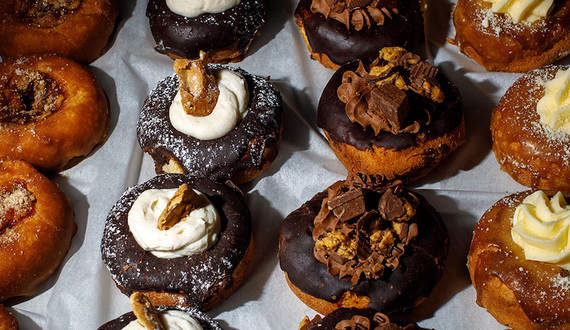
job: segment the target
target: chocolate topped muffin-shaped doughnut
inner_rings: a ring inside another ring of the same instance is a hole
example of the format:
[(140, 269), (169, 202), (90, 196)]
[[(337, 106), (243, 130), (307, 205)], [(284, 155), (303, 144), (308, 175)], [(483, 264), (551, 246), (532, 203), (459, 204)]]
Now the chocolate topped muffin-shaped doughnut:
[(241, 61), (255, 36), (260, 33), (260, 29), (265, 22), (265, 0), (230, 0), (218, 1), (196, 0), (149, 0), (146, 14), (149, 19), (151, 32), (157, 44), (155, 48), (158, 52), (165, 54), (174, 59), (178, 58), (195, 59), (199, 58), (201, 51), (205, 52), (213, 63), (224, 63)]
[(306, 43), (313, 59), (317, 60), (326, 67), (335, 70), (341, 66), (356, 60), (371, 60), (376, 57), (379, 50), (385, 47), (399, 46), (413, 52), (424, 40), (423, 31), (423, 19), (420, 7), (420, 2), (415, 0), (351, 0), (347, 1), (333, 0), (301, 0), (295, 11), (295, 20)]
[(446, 156), (464, 142), (465, 130), (459, 92), (451, 82), (436, 68), (400, 47), (389, 47), (381, 50), (376, 60), (370, 63), (361, 61), (352, 63), (342, 67), (333, 75), (323, 91), (318, 105), (317, 124), (324, 132), (335, 154), (350, 172), (384, 176), (389, 180), (398, 179), (408, 182), (425, 175), (443, 161)]
[(307, 317), (301, 322), (299, 330), (314, 330), (318, 329), (325, 330), (351, 330), (355, 329), (362, 330), (418, 330), (422, 329), (414, 323), (408, 324), (401, 322), (393, 322), (384, 314), (372, 309), (346, 308), (340, 308), (326, 315), (322, 318), (318, 315), (311, 321)]
[(422, 197), (403, 188), (401, 182), (389, 183), (377, 177), (351, 175), (347, 180), (337, 182), (286, 217), (281, 226), (279, 243), (280, 247), (279, 253), (280, 265), (292, 290), (305, 304), (324, 315), (342, 307), (374, 308), (384, 313), (409, 311), (429, 295), (441, 276), (448, 249), (448, 235), (440, 216)]

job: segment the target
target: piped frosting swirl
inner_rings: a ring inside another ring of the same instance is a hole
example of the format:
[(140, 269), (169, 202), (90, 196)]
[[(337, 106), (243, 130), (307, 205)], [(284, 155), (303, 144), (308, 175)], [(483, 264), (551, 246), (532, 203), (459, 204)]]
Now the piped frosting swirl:
[(562, 132), (566, 134), (570, 134), (570, 69), (564, 69), (557, 72), (555, 78), (544, 83), (545, 95), (537, 102), (537, 111), (540, 117), (540, 123), (545, 126), (557, 132)]

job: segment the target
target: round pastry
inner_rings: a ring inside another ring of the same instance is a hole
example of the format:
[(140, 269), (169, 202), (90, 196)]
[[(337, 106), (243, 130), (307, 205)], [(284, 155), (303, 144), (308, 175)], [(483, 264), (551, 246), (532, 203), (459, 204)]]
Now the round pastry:
[[(208, 74), (220, 88), (220, 94), (211, 102), (217, 106), (208, 116), (190, 115), (186, 111), (183, 96), (187, 87), (181, 86), (175, 74), (162, 80), (146, 100), (140, 115), (137, 131), (139, 142), (143, 150), (151, 155), (154, 160), (157, 173), (187, 173), (191, 175), (223, 181), (230, 179), (235, 183), (239, 184), (252, 180), (269, 166), (277, 156), (280, 142), (282, 125), (281, 118), (282, 109), (280, 94), (266, 79), (250, 74), (241, 69), (217, 65), (209, 65), (207, 71), (212, 70), (212, 74)], [(240, 86), (226, 94), (222, 74), (236, 80), (235, 86)], [(218, 111), (218, 104), (220, 109), (228, 109), (234, 121), (226, 120), (227, 116)], [(221, 127), (227, 128), (218, 134), (211, 135)], [(177, 65), (178, 74), (182, 77), (186, 76)], [(237, 98), (239, 102), (226, 102), (230, 98)], [(179, 60), (174, 63), (184, 66), (186, 62)], [(175, 118), (174, 111), (182, 114)]]
[(42, 170), (51, 171), (61, 171), (71, 159), (88, 154), (93, 147), (104, 140), (109, 121), (109, 103), (106, 95), (93, 74), (82, 66), (67, 58), (55, 55), (24, 55), (18, 58), (5, 59), (0, 65), (0, 140), (4, 143), (0, 144), (0, 157), (8, 157), (22, 159)]
[(0, 241), (0, 302), (12, 297), (33, 295), (41, 284), (54, 272), (65, 256), (70, 246), (72, 238), (77, 228), (73, 218), (73, 211), (68, 199), (57, 186), (27, 163), (17, 160), (0, 159)]
[(318, 105), (317, 124), (322, 129), (338, 159), (342, 162), (349, 172), (383, 176), (390, 180), (399, 179), (408, 182), (425, 175), (443, 161), (446, 156), (464, 142), (465, 130), (459, 92), (451, 82), (435, 68), (415, 55), (400, 48), (384, 48), (377, 59), (369, 65), (358, 62), (351, 63), (337, 70), (324, 89)]
[(17, 320), (4, 306), (0, 304), (0, 329), (5, 330), (18, 330), (19, 328)]
[(301, 322), (299, 330), (314, 330), (318, 329), (323, 330), (343, 329), (375, 330), (379, 329), (400, 330), (421, 330), (422, 328), (413, 323), (405, 325), (403, 322), (393, 322), (384, 314), (372, 309), (346, 308), (339, 308), (322, 318), (318, 315), (311, 321), (307, 317)]
[(544, 66), (568, 55), (570, 51), (570, 0), (558, 0), (528, 1), (524, 3), (513, 1), (481, 0), (458, 0), (453, 13), (453, 21), (456, 32), (454, 43), (458, 45), (461, 52), (470, 57), (490, 71), (524, 72)]
[(332, 0), (300, 0), (295, 12), (295, 20), (313, 58), (317, 60), (326, 67), (335, 70), (341, 66), (359, 59), (365, 61), (374, 59), (380, 50), (385, 47), (399, 46), (413, 52), (424, 40), (423, 27), (423, 19), (420, 7), (420, 2), (416, 0), (397, 0), (393, 1), (377, 0), (352, 1)]
[(118, 12), (117, 0), (51, 0), (37, 1), (3, 0), (0, 4), (0, 54), (3, 58), (32, 53), (56, 53), (84, 64), (89, 64), (98, 58), (107, 44), (114, 27)]
[(560, 66), (549, 66), (529, 72), (517, 80), (507, 91), (493, 111), (491, 117), (491, 131), (493, 142), (493, 150), (502, 170), (506, 172), (516, 181), (526, 186), (540, 189), (570, 191), (570, 152), (568, 145), (570, 138), (570, 127), (568, 115), (566, 109), (570, 103), (570, 97), (567, 93), (570, 89), (570, 69)]
[(165, 54), (174, 59), (178, 58), (195, 59), (200, 58), (200, 51), (207, 53), (212, 62), (219, 63), (237, 62), (242, 60), (255, 36), (260, 35), (260, 29), (265, 22), (265, 0), (234, 0), (216, 1), (194, 0), (149, 0), (146, 14), (149, 19), (151, 32), (157, 44), (155, 48), (158, 52)]
[(373, 308), (383, 313), (410, 311), (428, 296), (442, 275), (449, 244), (448, 234), (439, 214), (419, 195), (404, 189), (399, 182), (387, 186), (378, 177), (354, 176), (332, 185), (286, 217), (281, 226), (279, 242), (279, 254), (280, 265), (292, 290), (305, 304), (321, 314), (327, 314), (341, 307)]
[(569, 249), (567, 240), (570, 210), (562, 193), (548, 195), (541, 191), (524, 191), (504, 197), (487, 210), (475, 228), (468, 259), (468, 266), (472, 282), (477, 292), (477, 303), (483, 307), (501, 323), (513, 329), (568, 329), (570, 322), (570, 263), (568, 259)]
[[(252, 236), (250, 215), (243, 197), (237, 188), (207, 180), (194, 178), (179, 174), (167, 174), (158, 176), (144, 183), (128, 189), (113, 207), (107, 219), (101, 248), (103, 259), (119, 289), (128, 296), (135, 292), (142, 292), (150, 299), (153, 305), (190, 306), (205, 310), (213, 307), (231, 295), (240, 285), (245, 275), (252, 252)], [(203, 193), (196, 202), (179, 204), (187, 211), (186, 205), (194, 205), (189, 215), (179, 214), (173, 219), (182, 220), (169, 229), (157, 230), (157, 223), (168, 201), (183, 184), (188, 184), (189, 190)], [(215, 214), (215, 218), (208, 218), (200, 213)]]

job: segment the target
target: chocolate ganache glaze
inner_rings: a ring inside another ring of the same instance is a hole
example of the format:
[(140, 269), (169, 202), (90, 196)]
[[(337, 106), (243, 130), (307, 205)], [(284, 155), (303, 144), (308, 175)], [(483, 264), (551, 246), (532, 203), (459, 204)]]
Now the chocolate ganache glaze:
[(388, 9), (380, 25), (376, 22), (367, 24), (358, 30), (352, 23), (351, 28), (347, 28), (346, 24), (332, 17), (327, 17), (319, 12), (314, 12), (311, 8), (314, 0), (300, 0), (295, 12), (295, 18), (298, 24), (303, 26), (309, 44), (313, 52), (326, 54), (332, 62), (338, 65), (343, 65), (358, 59), (373, 59), (381, 48), (392, 46), (400, 46), (412, 51), (424, 41), (423, 30), (423, 19), (418, 0), (382, 0), (376, 7)]
[[(103, 260), (117, 285), (123, 293), (129, 295), (136, 291), (147, 291), (181, 293), (185, 296), (187, 305), (199, 308), (210, 299), (214, 299), (215, 293), (231, 285), (233, 280), (232, 274), (244, 256), (252, 238), (250, 214), (242, 194), (235, 188), (220, 183), (179, 174), (166, 174), (157, 176), (146, 182), (128, 189), (115, 204), (108, 215), (101, 246)], [(221, 217), (222, 225), (218, 242), (211, 248), (202, 253), (191, 256), (168, 259), (159, 258), (141, 248), (132, 235), (127, 222), (128, 212), (139, 195), (145, 190), (154, 189), (178, 188), (182, 183), (186, 183), (192, 188), (204, 193), (214, 205)]]
[(168, 7), (165, 0), (149, 0), (146, 14), (149, 18), (151, 32), (157, 44), (155, 48), (160, 53), (173, 55), (189, 59), (198, 59), (200, 50), (206, 52), (228, 49), (236, 47), (242, 54), (246, 52), (253, 38), (258, 34), (261, 27), (265, 22), (265, 0), (243, 0), (236, 6), (222, 12), (213, 14), (205, 13), (195, 17), (185, 17), (172, 12)]
[[(156, 306), (155, 309), (159, 312), (169, 310), (179, 310), (183, 311), (193, 318), (197, 320), (200, 324), (204, 330), (220, 330), (222, 329), (218, 323), (202, 312), (196, 309), (179, 306), (175, 308), (167, 306)], [(133, 312), (129, 312), (119, 317), (104, 324), (97, 329), (99, 330), (121, 330), (131, 322), (137, 319)]]
[[(454, 130), (462, 123), (461, 97), (457, 89), (442, 73), (431, 70), (430, 74), (435, 73), (435, 76), (427, 78), (435, 80), (445, 98), (438, 102), (426, 100), (410, 87), (405, 93), (409, 102), (409, 114), (401, 129), (378, 129), (371, 125), (365, 127), (357, 121), (352, 122), (347, 113), (347, 104), (338, 97), (341, 92), (340, 87), (343, 83), (343, 77), (347, 74), (352, 74), (363, 71), (370, 76), (363, 68), (369, 66), (360, 62), (354, 62), (340, 68), (330, 79), (322, 93), (318, 106), (317, 125), (328, 133), (333, 141), (348, 144), (362, 150), (369, 149), (374, 146), (398, 150), (412, 147), (426, 140), (439, 137)], [(397, 63), (396, 68), (406, 76), (411, 75), (414, 66), (402, 67)], [(421, 118), (417, 123), (418, 117), (425, 117), (429, 119)]]
[[(186, 173), (200, 177), (223, 181), (232, 178), (234, 174), (249, 168), (255, 167), (262, 168), (264, 164), (263, 156), (266, 149), (273, 147), (277, 150), (281, 134), (281, 116), (282, 110), (280, 94), (266, 79), (258, 76), (252, 75), (241, 69), (218, 65), (210, 64), (209, 69), (230, 69), (240, 74), (246, 80), (250, 97), (247, 114), (234, 129), (224, 136), (213, 140), (200, 140), (177, 131), (172, 125), (169, 118), (169, 108), (178, 90), (179, 83), (176, 75), (172, 75), (159, 82), (155, 89), (146, 100), (140, 115), (137, 131), (138, 138), (143, 151), (148, 152), (154, 159), (157, 173), (164, 173), (162, 166), (168, 163), (171, 157), (183, 166)], [(276, 157), (276, 153), (266, 158), (265, 161), (272, 161)]]
[[(413, 308), (420, 297), (427, 297), (442, 275), (449, 245), (448, 234), (439, 214), (432, 208), (422, 196), (403, 189), (400, 184), (389, 187), (393, 195), (406, 196), (417, 201), (415, 212), (415, 220), (417, 224), (417, 231), (408, 242), (394, 267), (386, 265), (384, 271), (370, 276), (365, 276), (366, 269), (359, 274), (358, 281), (352, 281), (353, 275), (347, 272), (348, 276), (344, 276), (313, 255), (316, 246), (314, 238), (316, 219), (327, 196), (327, 191), (320, 192), (309, 201), (286, 217), (281, 226), (279, 258), (281, 268), (287, 275), (291, 283), (303, 292), (319, 299), (334, 302), (341, 297), (344, 292), (352, 291), (359, 296), (366, 296), (371, 299), (367, 307), (376, 309), (384, 313), (403, 312)], [(349, 267), (368, 267), (361, 262)], [(339, 184), (347, 184), (338, 181), (332, 187)], [(331, 255), (329, 259), (338, 258)], [(380, 214), (386, 214), (380, 210)]]
[(367, 308), (363, 309), (355, 308), (341, 308), (334, 311), (322, 318), (318, 317), (314, 320), (299, 329), (302, 330), (314, 330), (318, 329), (331, 330), (335, 329), (346, 330), (420, 330), (423, 329), (414, 323), (408, 324), (404, 322), (397, 321), (393, 322), (385, 315), (373, 309)]

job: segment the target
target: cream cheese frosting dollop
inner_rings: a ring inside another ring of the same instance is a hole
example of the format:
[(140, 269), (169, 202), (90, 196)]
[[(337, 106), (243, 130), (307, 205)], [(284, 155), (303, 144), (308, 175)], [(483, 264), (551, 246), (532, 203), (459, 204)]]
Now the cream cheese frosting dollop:
[(519, 23), (523, 21), (532, 22), (538, 19), (548, 16), (553, 7), (553, 0), (483, 0), (492, 3), (491, 11), (498, 13), (504, 13), (509, 15), (515, 23)]
[(520, 205), (515, 210), (512, 221), (513, 225), (511, 231), (511, 235), (514, 242), (518, 245), (523, 248), (526, 259), (536, 261), (551, 263), (555, 264), (560, 267), (570, 270), (570, 243), (569, 239), (570, 217), (570, 206), (567, 205), (564, 197), (560, 191), (549, 199), (547, 195), (542, 191), (538, 191), (526, 197)]
[(217, 242), (221, 225), (221, 219), (213, 204), (202, 193), (195, 191), (206, 202), (206, 206), (195, 209), (186, 217), (167, 230), (159, 230), (157, 226), (158, 219), (177, 189), (150, 189), (143, 192), (134, 202), (128, 214), (128, 222), (129, 228), (138, 244), (145, 250), (160, 258), (174, 258), (193, 255), (206, 251)]
[(549, 81), (544, 84), (545, 90), (545, 95), (537, 102), (537, 111), (540, 117), (540, 123), (544, 126), (548, 127), (555, 131), (570, 134), (570, 69), (565, 69), (557, 71), (555, 78)]
[(171, 11), (179, 15), (187, 17), (196, 17), (204, 13), (218, 13), (234, 7), (238, 5), (242, 0), (166, 0), (166, 4)]
[[(162, 322), (166, 327), (166, 329), (173, 330), (203, 330), (202, 326), (200, 325), (198, 321), (191, 317), (186, 313), (182, 311), (176, 310), (169, 310), (167, 311), (159, 312), (158, 315)], [(146, 328), (141, 323), (136, 320), (134, 320), (122, 329), (125, 330), (145, 330)]]
[(247, 113), (247, 109), (249, 98), (249, 93), (246, 82), (243, 77), (233, 71), (225, 69), (211, 71), (215, 77), (220, 93), (214, 109), (209, 115), (200, 117), (187, 114), (184, 110), (181, 97), (180, 92), (177, 93), (169, 109), (169, 116), (171, 123), (175, 129), (184, 134), (202, 140), (212, 140), (223, 136), (230, 132), (236, 125)]

